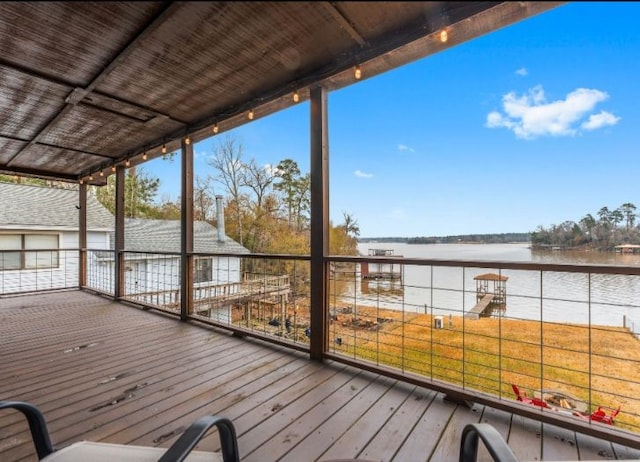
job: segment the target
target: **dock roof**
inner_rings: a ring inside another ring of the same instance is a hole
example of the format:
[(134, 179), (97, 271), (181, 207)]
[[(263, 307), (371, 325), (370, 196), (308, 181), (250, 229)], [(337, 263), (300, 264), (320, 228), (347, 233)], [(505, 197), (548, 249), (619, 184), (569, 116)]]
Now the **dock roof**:
[(474, 280), (484, 280), (503, 281), (507, 281), (508, 277), (506, 276), (493, 273), (488, 273), (484, 274), (478, 275), (474, 277)]

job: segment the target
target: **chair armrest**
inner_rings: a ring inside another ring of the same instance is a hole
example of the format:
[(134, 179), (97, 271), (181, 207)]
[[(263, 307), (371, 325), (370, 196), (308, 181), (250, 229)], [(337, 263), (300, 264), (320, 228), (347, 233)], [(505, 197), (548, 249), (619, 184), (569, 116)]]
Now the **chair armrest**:
[(158, 462), (181, 462), (185, 460), (188, 455), (197, 444), (213, 426), (217, 427), (219, 433), (221, 445), (221, 450), (224, 462), (240, 462), (239, 454), (235, 429), (231, 421), (227, 418), (216, 416), (205, 416), (200, 418), (190, 425), (174, 444), (165, 452)]
[(478, 440), (481, 439), (494, 461), (505, 462), (517, 462), (517, 458), (502, 437), (495, 428), (486, 423), (473, 423), (465, 426), (462, 433), (462, 438), (460, 450), (460, 462), (475, 462), (477, 458)]
[(0, 409), (5, 409), (10, 408), (20, 411), (27, 419), (33, 442), (39, 459), (42, 459), (55, 451), (52, 445), (45, 420), (43, 415), (38, 408), (28, 403), (17, 401), (0, 401)]

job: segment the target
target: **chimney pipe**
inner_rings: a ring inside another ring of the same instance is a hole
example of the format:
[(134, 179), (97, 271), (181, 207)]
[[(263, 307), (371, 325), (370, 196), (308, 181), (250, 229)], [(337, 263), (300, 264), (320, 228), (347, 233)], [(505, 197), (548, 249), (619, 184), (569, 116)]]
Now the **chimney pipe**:
[(217, 223), (218, 242), (224, 242), (226, 239), (225, 233), (224, 214), (224, 210), (222, 202), (223, 198), (220, 194), (215, 196), (216, 201)]

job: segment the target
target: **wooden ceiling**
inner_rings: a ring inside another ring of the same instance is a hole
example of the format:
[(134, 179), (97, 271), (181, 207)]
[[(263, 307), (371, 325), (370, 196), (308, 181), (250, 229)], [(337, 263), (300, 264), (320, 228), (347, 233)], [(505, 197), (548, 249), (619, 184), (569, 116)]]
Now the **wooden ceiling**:
[[(354, 67), (359, 65), (366, 79), (560, 5), (564, 2), (467, 2), (3, 2), (0, 6), (0, 172), (78, 182), (93, 173), (96, 185), (105, 181), (95, 173), (130, 159), (134, 164), (142, 161), (143, 151), (151, 158), (161, 155), (163, 144), (170, 152), (179, 148), (181, 139), (187, 136), (195, 142), (214, 135), (211, 128), (217, 124), (221, 132), (249, 122), (246, 113), (253, 109), (256, 119), (295, 104), (291, 95), (297, 90), (302, 101), (308, 98), (309, 88), (321, 84), (331, 91), (355, 83)], [(448, 41), (440, 41), (441, 30), (447, 30)]]

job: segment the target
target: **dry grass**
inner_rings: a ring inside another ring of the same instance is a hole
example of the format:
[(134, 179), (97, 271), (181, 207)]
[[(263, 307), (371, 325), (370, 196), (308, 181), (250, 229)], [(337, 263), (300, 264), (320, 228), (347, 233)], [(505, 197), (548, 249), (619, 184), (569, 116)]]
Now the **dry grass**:
[[(346, 355), (400, 368), (407, 371), (443, 380), (507, 398), (515, 398), (510, 384), (516, 384), (531, 394), (543, 388), (563, 390), (591, 404), (591, 411), (600, 405), (610, 408), (623, 407), (615, 425), (637, 431), (640, 427), (640, 341), (623, 328), (564, 324), (494, 318), (468, 319), (461, 317), (444, 318), (444, 329), (434, 329), (431, 315), (409, 314), (392, 310), (358, 307), (358, 316), (344, 314), (330, 324), (331, 348)], [(373, 328), (356, 327), (354, 320), (364, 324), (374, 324)]]

